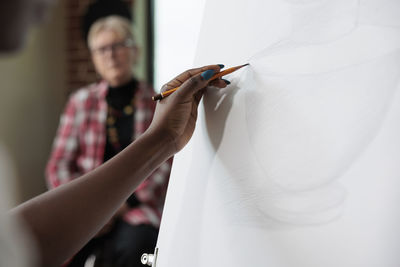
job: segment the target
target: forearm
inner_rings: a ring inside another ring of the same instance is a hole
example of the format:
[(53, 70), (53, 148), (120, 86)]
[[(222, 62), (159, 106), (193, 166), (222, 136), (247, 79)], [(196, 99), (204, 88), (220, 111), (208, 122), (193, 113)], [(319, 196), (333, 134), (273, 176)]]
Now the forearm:
[(149, 204), (153, 206), (158, 206), (164, 204), (164, 199), (166, 192), (169, 178), (171, 167), (171, 158), (166, 161), (157, 168), (136, 190), (134, 196), (136, 196), (138, 202), (145, 204)]
[(146, 133), (112, 159), (93, 171), (67, 184), (39, 196), (12, 210), (14, 216), (22, 217), (31, 228), (32, 232), (38, 243), (44, 266), (54, 266), (59, 265), (83, 246), (91, 237), (95, 235), (129, 196), (136, 187), (156, 168), (173, 154), (174, 148), (166, 139), (151, 133)]
[[(62, 170), (59, 166), (55, 166), (56, 170), (53, 169), (53, 173), (46, 172), (45, 174), (45, 178), (47, 189), (51, 190), (60, 186), (66, 184), (83, 175), (85, 173), (79, 173), (63, 167)], [(62, 173), (63, 177), (61, 179), (60, 173)]]

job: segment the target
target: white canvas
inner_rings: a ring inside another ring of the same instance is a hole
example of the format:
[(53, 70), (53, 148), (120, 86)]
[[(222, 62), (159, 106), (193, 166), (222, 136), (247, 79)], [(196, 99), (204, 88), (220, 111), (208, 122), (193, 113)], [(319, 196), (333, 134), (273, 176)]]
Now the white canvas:
[(188, 146), (175, 159), (158, 244), (157, 267), (178, 266), (358, 267), (400, 267), (400, 232), (398, 228), (400, 221), (400, 163), (400, 97), (398, 93), (400, 76), (400, 0), (253, 0), (234, 2), (223, 0), (207, 1), (194, 65), (221, 63), (232, 66), (248, 63), (251, 65), (227, 77), (233, 83), (223, 90), (209, 88), (201, 105), (196, 131)]

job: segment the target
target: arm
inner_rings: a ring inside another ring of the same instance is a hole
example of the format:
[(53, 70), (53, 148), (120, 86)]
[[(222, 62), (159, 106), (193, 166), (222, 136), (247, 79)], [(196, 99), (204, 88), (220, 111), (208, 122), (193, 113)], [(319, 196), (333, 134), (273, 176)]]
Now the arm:
[[(220, 69), (218, 64), (191, 70), (180, 75), (166, 85), (164, 90), (181, 85), (179, 90), (169, 97), (158, 103), (152, 124), (144, 134), (119, 154), (98, 168), (71, 182), (41, 195), (17, 207), (11, 211), (11, 215), (23, 218), (28, 225), (37, 243), (43, 266), (54, 266), (59, 265), (85, 244), (91, 237), (95, 235), (129, 196), (133, 190), (158, 166), (182, 148), (189, 140), (193, 133), (197, 116), (197, 107), (203, 93), (203, 89), (208, 85), (208, 80), (199, 74), (209, 69), (214, 69), (216, 73)], [(227, 86), (222, 80), (214, 81), (214, 85), (221, 87)]]
[(130, 197), (131, 201), (134, 205), (129, 208), (126, 213), (122, 214), (125, 221), (134, 225), (143, 224), (151, 224), (156, 227), (159, 227), (161, 218), (162, 211), (165, 201), (171, 167), (172, 158), (165, 162), (143, 182), (138, 187), (133, 195), (135, 197)]
[(140, 185), (136, 190), (135, 194), (138, 200), (142, 203), (150, 206), (156, 208), (162, 208), (164, 201), (166, 193), (169, 178), (171, 169), (172, 162), (172, 158), (165, 162), (158, 168), (144, 181)]
[[(132, 225), (145, 224), (151, 224), (157, 227), (160, 225), (161, 213), (164, 203), (168, 182), (172, 160), (171, 158), (154, 171), (147, 179), (142, 182), (128, 200), (130, 209), (123, 216), (124, 221), (131, 223)], [(137, 98), (135, 120), (135, 134), (136, 138), (150, 126), (156, 107), (156, 102), (150, 98), (156, 93), (147, 83), (140, 83), (138, 92), (136, 94)], [(136, 116), (141, 114), (146, 116)]]
[[(134, 224), (140, 223), (142, 220), (146, 223), (151, 223), (158, 226), (165, 197), (171, 168), (172, 158), (171, 158), (154, 171), (145, 181), (144, 180), (135, 191), (133, 195), (136, 199), (138, 205), (134, 205), (130, 212), (125, 216), (125, 220), (130, 221)], [(135, 123), (135, 129), (136, 133), (139, 133), (146, 129), (150, 126), (156, 107), (156, 102), (150, 98), (155, 94), (154, 89), (143, 83), (141, 86), (141, 93), (139, 96), (139, 102), (136, 109), (147, 115), (142, 118), (136, 118)], [(152, 217), (147, 213), (152, 212)]]

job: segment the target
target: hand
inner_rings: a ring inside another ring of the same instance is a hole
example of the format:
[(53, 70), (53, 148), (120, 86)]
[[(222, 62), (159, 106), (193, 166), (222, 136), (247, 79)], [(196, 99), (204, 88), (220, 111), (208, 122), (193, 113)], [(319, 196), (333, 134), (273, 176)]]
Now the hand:
[(182, 73), (162, 87), (162, 92), (178, 87), (179, 89), (167, 97), (160, 101), (157, 105), (154, 117), (150, 127), (150, 131), (154, 131), (161, 136), (166, 138), (173, 143), (174, 154), (182, 149), (189, 141), (194, 131), (197, 117), (197, 111), (198, 105), (204, 93), (204, 90), (209, 84), (223, 89), (227, 84), (224, 80), (218, 79), (210, 82), (209, 78), (214, 74), (220, 72), (221, 65), (210, 65), (199, 68), (192, 69)]

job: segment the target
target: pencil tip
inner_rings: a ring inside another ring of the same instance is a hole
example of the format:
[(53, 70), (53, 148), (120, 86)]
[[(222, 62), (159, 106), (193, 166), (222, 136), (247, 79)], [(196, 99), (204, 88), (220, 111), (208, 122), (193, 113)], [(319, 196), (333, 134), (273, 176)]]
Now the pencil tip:
[(251, 64), (248, 63), (246, 64), (241, 65), (237, 68), (242, 68)]

